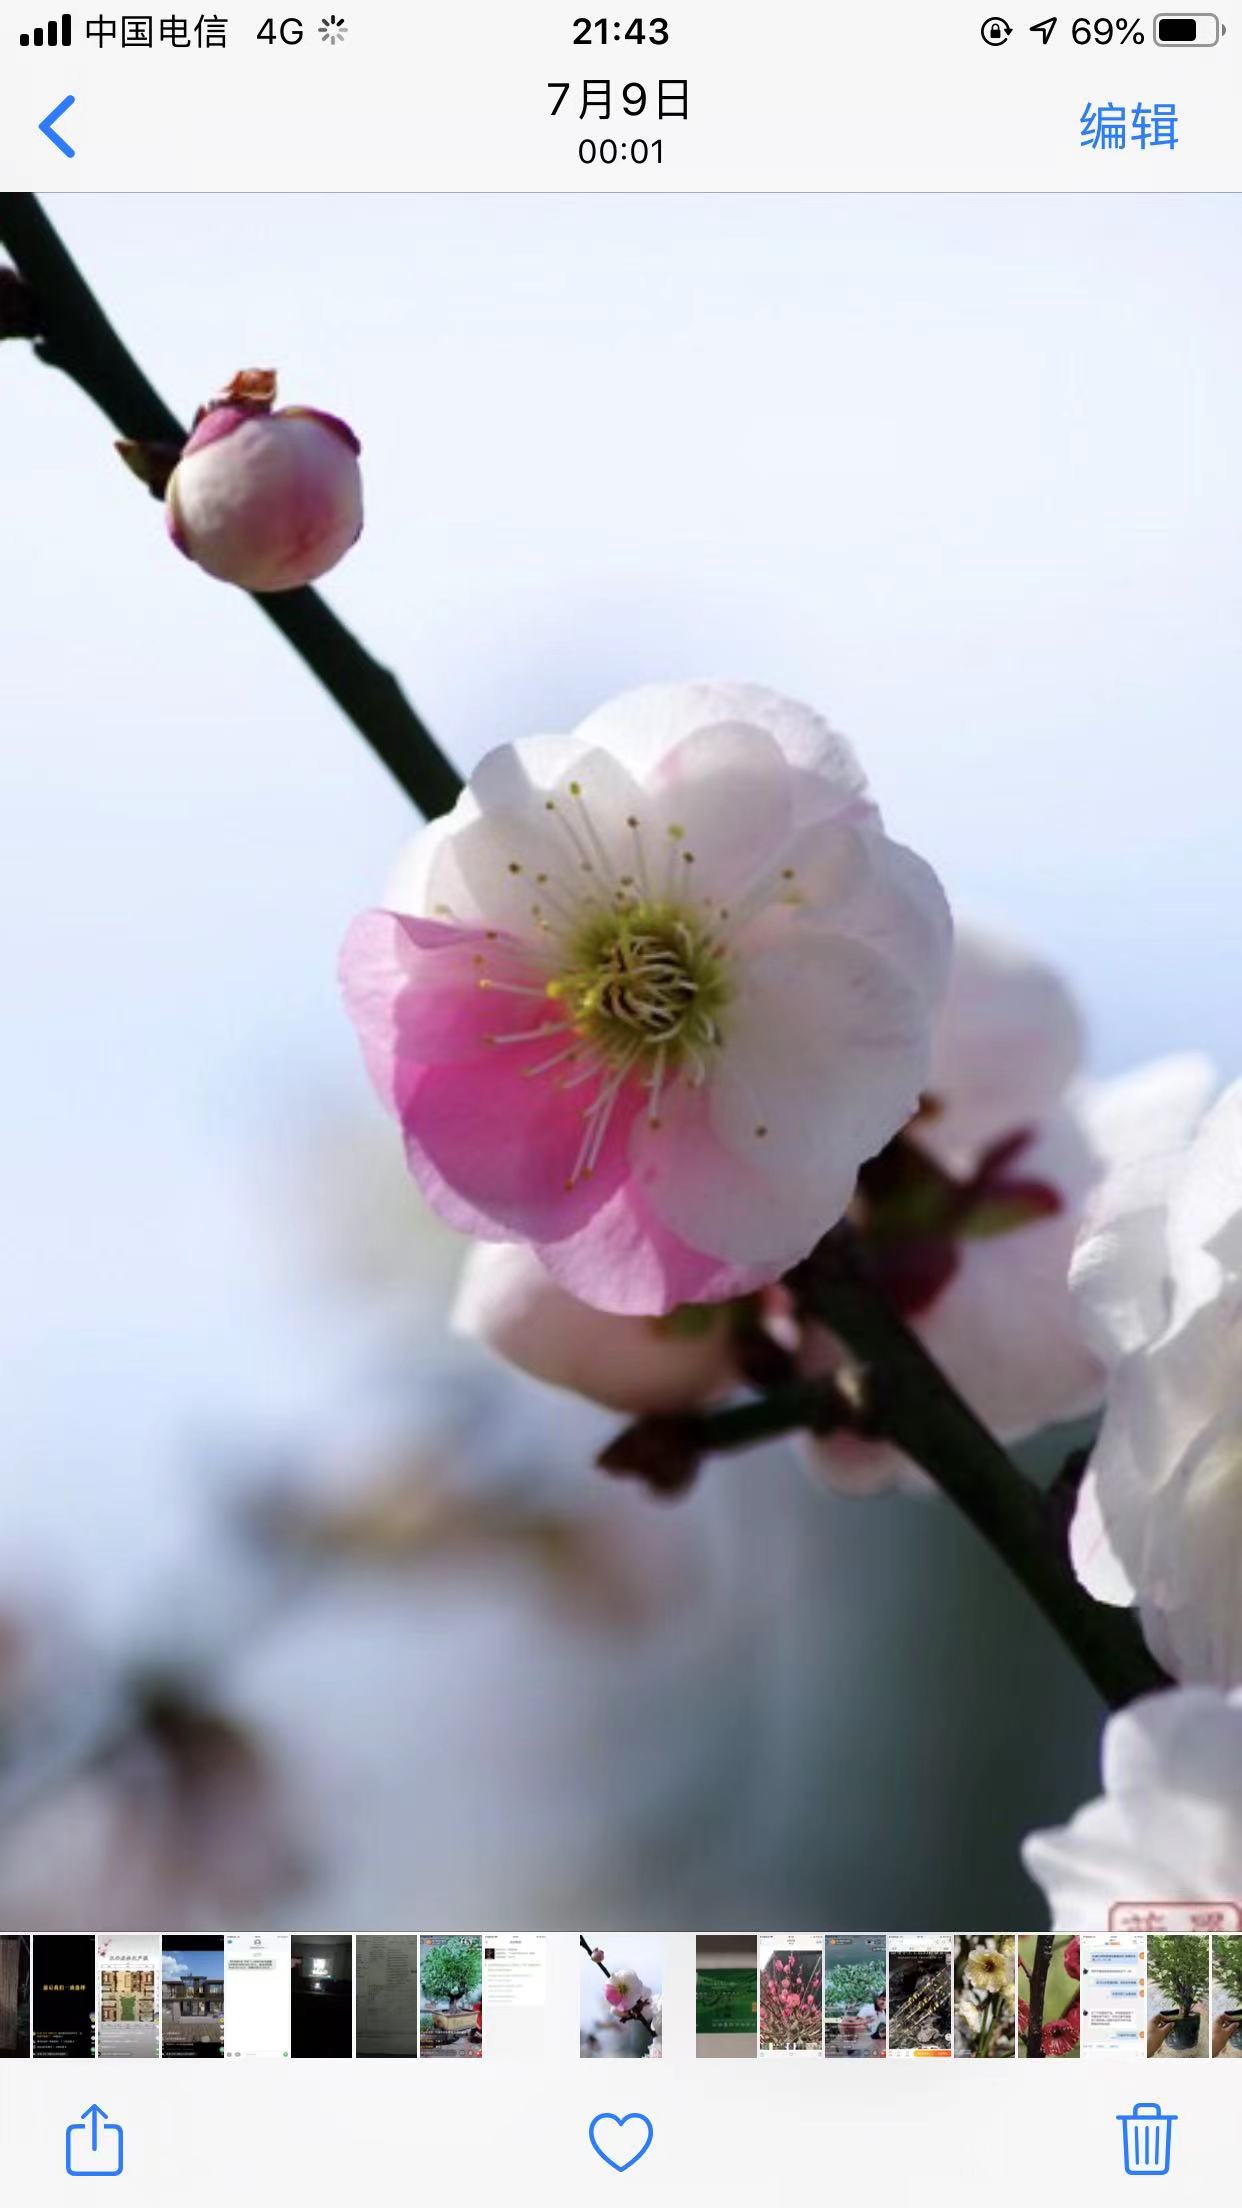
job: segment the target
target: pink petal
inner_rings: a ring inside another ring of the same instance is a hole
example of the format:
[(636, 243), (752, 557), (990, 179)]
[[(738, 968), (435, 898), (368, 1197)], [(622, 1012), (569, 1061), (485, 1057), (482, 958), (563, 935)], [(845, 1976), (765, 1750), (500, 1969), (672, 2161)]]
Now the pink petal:
[(734, 1379), (731, 1328), (724, 1310), (692, 1329), (664, 1325), (649, 1317), (621, 1317), (591, 1307), (556, 1283), (530, 1247), (516, 1244), (475, 1243), (466, 1259), (451, 1317), (453, 1331), (480, 1339), (500, 1355), (544, 1381), (629, 1414), (683, 1410), (723, 1391)]
[(640, 1099), (619, 1095), (593, 1170), (570, 1185), (584, 1135), (583, 1104), (593, 1093), (590, 1083), (570, 1092), (555, 1087), (553, 1076), (525, 1077), (525, 1070), (550, 1054), (546, 1040), (492, 1052), (487, 1061), (430, 1066), (418, 1073), (400, 1109), (409, 1167), (432, 1206), (452, 1225), (488, 1239), (530, 1239), (539, 1245), (574, 1234), (598, 1211), (626, 1174), (629, 1124)]
[(347, 934), (340, 959), (340, 978), (346, 1006), (357, 1031), (369, 1073), (382, 1100), (396, 1113), (416, 1071), (429, 1064), (465, 1062), (496, 1054), (488, 1038), (496, 1032), (542, 1024), (545, 1014), (538, 999), (506, 996), (478, 987), (482, 977), (539, 988), (542, 979), (519, 946), (487, 933), (375, 909), (356, 918)]
[(645, 1114), (634, 1120), (632, 1154), (634, 1174), (652, 1213), (677, 1237), (711, 1257), (769, 1281), (807, 1253), (823, 1232), (841, 1216), (853, 1188), (856, 1164), (839, 1179), (816, 1157), (811, 1171), (794, 1157), (767, 1156), (764, 1142), (751, 1136), (749, 1155), (744, 1157), (720, 1138), (713, 1116), (718, 1077), (708, 1090), (691, 1090), (684, 1081), (674, 1085), (661, 1105), (660, 1126), (652, 1128)]
[(537, 1254), (554, 1280), (576, 1297), (602, 1311), (619, 1314), (661, 1316), (685, 1304), (719, 1302), (750, 1293), (774, 1279), (782, 1266), (728, 1264), (687, 1246), (658, 1219), (632, 1178), (619, 1185), (583, 1227), (562, 1239), (538, 1244)]

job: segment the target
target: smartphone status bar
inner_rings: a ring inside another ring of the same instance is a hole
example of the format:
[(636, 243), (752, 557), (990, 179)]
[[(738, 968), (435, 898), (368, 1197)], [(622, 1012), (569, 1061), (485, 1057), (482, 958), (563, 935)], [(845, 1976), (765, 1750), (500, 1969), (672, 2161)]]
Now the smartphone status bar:
[(1242, 147), (1235, 125), (1242, 43), (1220, 13), (1010, 16), (967, 4), (929, 10), (924, 0), (893, 0), (880, 12), (829, 0), (661, 0), (661, 11), (574, 15), (572, 0), (463, 0), (454, 9), (396, 9), (368, 0), (294, 14), (255, 0), (219, 0), (219, 8), (129, 12), (110, 4), (37, 17), (22, 11), (6, 32), (9, 62), (0, 81), (0, 184), (19, 189), (836, 190), (968, 190), (1183, 191), (1239, 187)]

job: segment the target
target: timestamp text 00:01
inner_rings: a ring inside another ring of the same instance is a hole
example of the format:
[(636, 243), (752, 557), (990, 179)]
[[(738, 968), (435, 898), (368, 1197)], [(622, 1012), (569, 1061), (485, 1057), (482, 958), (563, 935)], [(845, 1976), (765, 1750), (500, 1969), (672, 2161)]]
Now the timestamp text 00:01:
[(650, 158), (658, 165), (662, 165), (662, 141), (639, 139), (619, 142), (611, 137), (598, 140), (586, 138), (579, 142), (579, 160), (589, 165), (597, 160), (607, 165), (625, 158), (640, 166)]

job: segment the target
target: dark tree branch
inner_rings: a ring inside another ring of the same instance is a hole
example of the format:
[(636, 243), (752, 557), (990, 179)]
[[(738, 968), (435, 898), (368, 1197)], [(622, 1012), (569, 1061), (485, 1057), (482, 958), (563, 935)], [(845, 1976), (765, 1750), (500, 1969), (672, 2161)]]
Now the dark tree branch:
[(1133, 1612), (1096, 1602), (1079, 1583), (1058, 1539), (1042, 1493), (1020, 1471), (952, 1385), (919, 1340), (868, 1278), (865, 1255), (851, 1228), (836, 1229), (787, 1280), (803, 1311), (831, 1329), (862, 1367), (873, 1425), (934, 1479), (1006, 1563), (1073, 1652), (1088, 1677), (1113, 1708), (1170, 1683), (1148, 1651)]
[[(99, 407), (123, 438), (182, 446), (187, 432), (153, 387), (112, 326), (34, 195), (0, 193), (0, 242), (9, 253), (33, 300), (35, 349), (40, 359), (65, 373)], [(255, 603), (309, 666), (426, 818), (436, 817), (453, 806), (462, 780), (404, 695), (393, 674), (373, 658), (312, 588), (302, 588), (288, 592), (255, 595)]]
[(860, 1402), (823, 1380), (779, 1385), (766, 1395), (718, 1410), (637, 1421), (611, 1444), (600, 1460), (604, 1469), (643, 1478), (660, 1492), (675, 1493), (688, 1486), (703, 1458), (800, 1431), (826, 1433), (843, 1426), (892, 1443), (921, 1468), (958, 1507), (1021, 1583), (1111, 1708), (1171, 1684), (1148, 1650), (1133, 1612), (1096, 1602), (1077, 1581), (1058, 1534), (1058, 1513), (977, 1418), (869, 1274), (865, 1251), (851, 1229), (841, 1226), (786, 1278), (804, 1316), (825, 1325), (852, 1355), (862, 1384)]
[(1035, 1940), (1032, 1966), (1028, 1983), (1028, 2026), (1025, 2038), (1028, 2057), (1042, 2056), (1042, 2035), (1046, 1989), (1052, 1957), (1053, 1939), (1051, 1935), (1039, 1935)]

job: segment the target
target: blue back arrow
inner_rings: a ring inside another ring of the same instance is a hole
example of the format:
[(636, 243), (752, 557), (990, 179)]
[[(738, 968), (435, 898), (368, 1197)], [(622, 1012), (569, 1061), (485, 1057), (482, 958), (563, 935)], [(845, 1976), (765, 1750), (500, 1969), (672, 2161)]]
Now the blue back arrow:
[(69, 95), (38, 124), (38, 128), (62, 154), (69, 158), (75, 158), (75, 150), (53, 127), (73, 104), (75, 96)]

